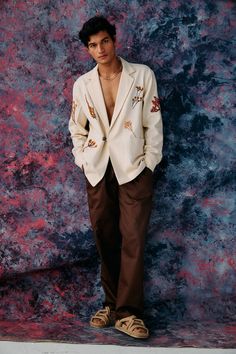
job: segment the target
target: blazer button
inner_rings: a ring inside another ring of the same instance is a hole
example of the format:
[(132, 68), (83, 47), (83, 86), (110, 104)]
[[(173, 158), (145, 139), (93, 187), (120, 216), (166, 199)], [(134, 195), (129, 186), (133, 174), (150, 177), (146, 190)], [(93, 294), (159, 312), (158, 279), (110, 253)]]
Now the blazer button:
[(103, 137), (102, 140), (105, 141), (107, 140), (106, 137)]

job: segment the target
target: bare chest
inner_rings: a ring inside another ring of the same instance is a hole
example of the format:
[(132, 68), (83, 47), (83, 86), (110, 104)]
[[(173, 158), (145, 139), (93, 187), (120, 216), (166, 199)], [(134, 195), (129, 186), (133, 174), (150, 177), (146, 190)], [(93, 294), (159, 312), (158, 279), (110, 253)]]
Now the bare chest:
[(108, 116), (110, 122), (113, 114), (116, 101), (119, 84), (120, 79), (120, 75), (114, 80), (110, 81), (101, 79), (101, 85), (103, 93), (104, 100)]

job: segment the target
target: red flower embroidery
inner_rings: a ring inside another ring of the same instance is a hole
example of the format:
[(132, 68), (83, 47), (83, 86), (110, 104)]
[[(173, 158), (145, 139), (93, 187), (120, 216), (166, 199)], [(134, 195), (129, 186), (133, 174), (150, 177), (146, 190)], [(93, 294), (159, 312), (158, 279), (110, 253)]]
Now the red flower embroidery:
[(132, 122), (129, 120), (130, 121), (125, 121), (124, 124), (124, 128), (130, 130), (135, 137), (137, 138), (137, 137), (133, 130)]
[(127, 129), (131, 130), (132, 132), (132, 122), (130, 121), (125, 121), (124, 124), (124, 128)]
[(160, 99), (158, 97), (154, 96), (154, 100), (153, 98), (152, 103), (153, 104), (151, 110), (151, 112), (158, 112), (160, 109)]
[(77, 105), (75, 101), (73, 101), (72, 104), (72, 106), (70, 118), (74, 120), (75, 120), (75, 112)]
[(93, 118), (97, 119), (96, 118), (96, 116), (94, 108), (91, 106), (90, 106), (86, 96), (85, 97), (86, 101), (90, 114), (92, 117)]
[(86, 148), (90, 147), (91, 148), (96, 148), (97, 146), (96, 141), (95, 141), (91, 139), (90, 138), (87, 145), (83, 147), (83, 152)]

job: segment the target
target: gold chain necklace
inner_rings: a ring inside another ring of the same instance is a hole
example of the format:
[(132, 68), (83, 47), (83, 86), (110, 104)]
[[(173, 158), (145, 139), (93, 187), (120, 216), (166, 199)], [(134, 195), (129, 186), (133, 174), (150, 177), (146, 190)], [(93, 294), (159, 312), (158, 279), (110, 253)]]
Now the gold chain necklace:
[(122, 65), (120, 65), (119, 70), (117, 72), (113, 73), (114, 74), (110, 77), (106, 76), (104, 76), (99, 73), (99, 75), (102, 79), (111, 81), (115, 79), (120, 73), (122, 70)]

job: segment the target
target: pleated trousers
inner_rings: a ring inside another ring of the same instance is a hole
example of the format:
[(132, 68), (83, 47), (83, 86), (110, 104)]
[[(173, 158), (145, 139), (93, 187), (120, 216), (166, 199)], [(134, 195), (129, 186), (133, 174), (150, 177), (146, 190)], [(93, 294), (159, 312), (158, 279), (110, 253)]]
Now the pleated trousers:
[(144, 297), (143, 281), (144, 273), (144, 251), (146, 234), (152, 206), (153, 184), (153, 175), (151, 170), (146, 168), (133, 180), (119, 186), (110, 160), (106, 172), (102, 180), (94, 187), (87, 181), (87, 190), (89, 210), (91, 222), (97, 248), (101, 261), (101, 282), (105, 295), (104, 306), (109, 306), (116, 314), (116, 318), (122, 318), (134, 314), (141, 318), (143, 313)]

